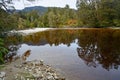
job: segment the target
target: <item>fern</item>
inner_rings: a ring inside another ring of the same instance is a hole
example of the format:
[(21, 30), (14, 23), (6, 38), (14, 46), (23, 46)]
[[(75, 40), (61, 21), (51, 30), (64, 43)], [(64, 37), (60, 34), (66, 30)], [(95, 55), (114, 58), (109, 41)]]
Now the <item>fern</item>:
[(0, 63), (4, 63), (4, 55), (8, 53), (8, 50), (4, 47), (4, 43), (3, 39), (0, 38)]
[(3, 41), (0, 37), (0, 46), (4, 45)]

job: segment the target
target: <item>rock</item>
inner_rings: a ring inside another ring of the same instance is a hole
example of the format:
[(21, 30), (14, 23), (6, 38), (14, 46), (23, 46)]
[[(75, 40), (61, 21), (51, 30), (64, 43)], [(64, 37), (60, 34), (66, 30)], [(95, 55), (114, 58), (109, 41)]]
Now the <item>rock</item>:
[(14, 65), (15, 68), (22, 68), (22, 65)]
[[(14, 77), (14, 80), (65, 80), (65, 78), (63, 78), (59, 75), (58, 74), (56, 71), (57, 70), (54, 70), (51, 66), (47, 65), (44, 64), (43, 60), (36, 60), (32, 61), (26, 61), (25, 63), (15, 64), (13, 66), (14, 69), (15, 67), (17, 70), (21, 70), (21, 72), (17, 72)], [(0, 72), (0, 80), (4, 80), (4, 77), (5, 79), (8, 75), (5, 77), (6, 73), (4, 72)], [(11, 71), (12, 69), (12, 68), (10, 69)]]
[(16, 80), (17, 78), (18, 80), (18, 74), (17, 74), (14, 76)]
[(32, 74), (33, 76), (37, 78), (38, 77), (40, 77), (40, 75), (38, 74)]
[(58, 78), (60, 79), (56, 79), (59, 80), (65, 80), (65, 78)]
[(21, 63), (23, 64), (27, 64), (27, 62), (25, 61), (23, 62)]
[(55, 79), (56, 80), (60, 79), (59, 78), (57, 74), (55, 73), (52, 74), (52, 75)]
[(47, 80), (55, 80), (53, 76), (52, 75), (48, 75), (50, 76), (47, 76)]
[(43, 65), (44, 63), (43, 62), (45, 61), (41, 60), (40, 59), (40, 64)]
[(4, 79), (6, 75), (6, 73), (4, 72), (0, 72), (0, 80), (4, 80)]
[(0, 72), (0, 78), (1, 78), (5, 77), (6, 73), (4, 72)]

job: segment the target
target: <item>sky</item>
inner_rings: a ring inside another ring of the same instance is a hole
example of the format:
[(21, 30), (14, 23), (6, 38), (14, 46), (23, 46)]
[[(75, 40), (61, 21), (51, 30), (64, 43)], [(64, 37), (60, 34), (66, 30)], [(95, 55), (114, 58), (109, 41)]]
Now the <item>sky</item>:
[(37, 0), (34, 2), (29, 2), (26, 0), (14, 0), (14, 5), (16, 9), (23, 9), (24, 7), (37, 6), (51, 7), (65, 7), (66, 3), (67, 4), (71, 7), (70, 8), (76, 9), (76, 0)]

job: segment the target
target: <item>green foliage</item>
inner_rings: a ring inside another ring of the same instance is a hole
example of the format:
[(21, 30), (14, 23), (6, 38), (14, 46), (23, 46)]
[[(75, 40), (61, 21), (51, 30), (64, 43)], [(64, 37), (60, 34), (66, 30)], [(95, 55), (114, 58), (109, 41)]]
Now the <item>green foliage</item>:
[(78, 21), (80, 22), (78, 22), (80, 26), (95, 27), (108, 27), (115, 26), (119, 26), (120, 14), (120, 7), (119, 3), (120, 5), (120, 0), (77, 0), (78, 14)]
[(0, 65), (0, 70), (2, 70), (5, 66), (4, 65)]
[(17, 17), (13, 14), (9, 14), (3, 10), (1, 8), (0, 10), (0, 32), (2, 32), (10, 30), (17, 28)]
[(43, 14), (42, 10), (40, 11), (33, 10), (31, 11), (19, 12), (15, 12), (11, 14), (8, 14), (7, 12), (0, 8), (0, 33), (6, 31), (8, 31), (14, 29), (24, 29), (28, 28), (43, 27), (54, 27), (58, 28), (71, 27), (111, 27), (115, 26), (119, 27), (120, 25), (120, 0), (77, 0), (77, 4), (76, 5), (78, 9), (77, 10), (71, 9), (70, 10), (69, 5), (67, 5), (63, 8), (52, 7), (48, 8)]
[[(60, 27), (69, 26), (73, 27), (78, 25), (74, 22), (76, 21), (77, 22), (76, 18), (77, 16), (76, 11), (72, 9), (71, 10), (67, 4), (65, 8), (58, 8), (54, 7), (52, 8), (48, 8), (48, 9), (43, 15), (42, 11), (40, 14), (40, 11), (33, 10), (28, 12), (20, 12), (18, 13), (20, 16), (18, 23), (18, 28), (21, 29), (27, 28), (42, 27)], [(67, 24), (71, 21), (69, 20), (74, 21), (71, 23), (73, 23), (72, 25), (70, 24), (71, 25)]]
[(6, 49), (4, 45), (4, 41), (0, 38), (0, 64), (4, 62), (4, 55), (8, 53), (8, 50)]
[(20, 22), (18, 21), (19, 30), (20, 29), (28, 28), (41, 27), (61, 27), (59, 28), (68, 27), (112, 27), (116, 26), (119, 27), (120, 25), (120, 0), (77, 0), (77, 4), (76, 5), (78, 9), (76, 10), (70, 9), (68, 4), (63, 8), (55, 8), (57, 7), (48, 8), (48, 9), (44, 14), (40, 14), (43, 12), (33, 10), (28, 12), (22, 13), (20, 13)]
[(120, 27), (120, 20), (116, 19), (113, 20), (113, 21), (116, 26), (119, 27)]

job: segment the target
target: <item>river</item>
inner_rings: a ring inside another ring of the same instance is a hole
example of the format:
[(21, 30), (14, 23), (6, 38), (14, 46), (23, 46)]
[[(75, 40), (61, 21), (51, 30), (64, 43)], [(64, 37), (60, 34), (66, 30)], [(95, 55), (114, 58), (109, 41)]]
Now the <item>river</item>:
[[(62, 73), (63, 73), (68, 80), (119, 80), (120, 78), (120, 33), (120, 29), (97, 29), (91, 28), (93, 29), (52, 29), (40, 32), (38, 32), (28, 35), (14, 38), (14, 36), (8, 37), (8, 39), (9, 39), (15, 43), (15, 44), (20, 47), (15, 51), (17, 51), (17, 55), (22, 55), (25, 51), (30, 50), (31, 50), (31, 53), (27, 59), (27, 61), (36, 60), (44, 60), (45, 63), (50, 65), (54, 67)], [(11, 44), (9, 45), (14, 45), (12, 44)]]

